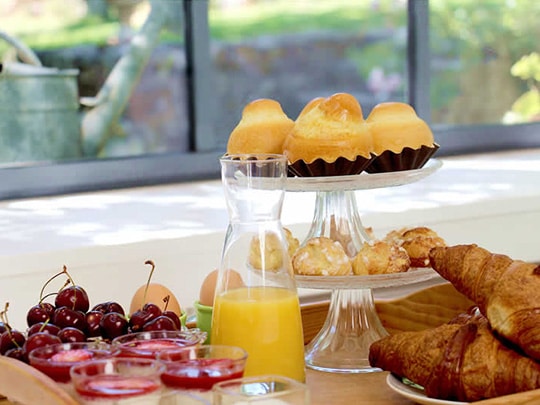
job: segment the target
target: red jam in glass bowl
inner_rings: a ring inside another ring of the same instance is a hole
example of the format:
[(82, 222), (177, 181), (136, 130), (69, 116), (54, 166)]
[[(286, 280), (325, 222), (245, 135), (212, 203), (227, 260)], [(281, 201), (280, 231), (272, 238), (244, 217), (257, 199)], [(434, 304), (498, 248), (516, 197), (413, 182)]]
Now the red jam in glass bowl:
[(112, 346), (116, 352), (116, 357), (132, 357), (155, 358), (160, 351), (182, 348), (183, 347), (196, 345), (203, 342), (206, 338), (207, 334), (197, 329), (190, 329), (179, 331), (151, 331), (134, 333), (120, 336), (112, 340)]
[(161, 374), (161, 380), (167, 387), (180, 389), (197, 390), (210, 390), (214, 384), (219, 382), (242, 377), (244, 372), (247, 357), (247, 353), (239, 347), (223, 345), (201, 345), (188, 347), (182, 349), (162, 351), (157, 358), (166, 364), (166, 370)]
[(70, 372), (72, 383), (79, 398), (86, 403), (99, 403), (99, 401), (115, 401), (137, 397), (158, 397), (162, 387), (160, 375), (164, 370), (164, 364), (154, 359), (138, 358), (109, 358), (111, 359), (93, 360), (73, 366)]
[(40, 347), (31, 351), (29, 355), (29, 362), (32, 366), (50, 377), (57, 382), (62, 383), (66, 383), (70, 381), (70, 368), (74, 365), (94, 359), (112, 358), (114, 354), (110, 345), (104, 342), (77, 342), (75, 343), (63, 343)]

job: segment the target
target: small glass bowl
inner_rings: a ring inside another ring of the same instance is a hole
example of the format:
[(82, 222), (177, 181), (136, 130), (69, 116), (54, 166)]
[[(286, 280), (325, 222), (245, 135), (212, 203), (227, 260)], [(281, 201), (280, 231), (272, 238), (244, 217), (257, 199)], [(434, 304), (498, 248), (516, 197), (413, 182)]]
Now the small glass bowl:
[(104, 402), (119, 401), (134, 398), (147, 398), (149, 403), (158, 402), (163, 386), (160, 379), (160, 375), (165, 369), (164, 364), (154, 359), (138, 358), (108, 358), (110, 359), (92, 360), (73, 366), (70, 371), (71, 380), (76, 393), (79, 398), (83, 403), (94, 404)]
[(310, 405), (310, 391), (306, 384), (297, 381), (287, 377), (276, 375), (261, 375), (263, 376), (249, 377), (226, 381), (214, 385), (212, 391), (214, 405), (247, 405), (251, 404), (258, 405)]
[[(125, 401), (116, 401), (113, 403), (109, 402), (107, 405), (151, 405), (212, 405), (212, 400), (204, 398), (196, 393), (189, 392), (178, 390), (166, 389), (161, 391), (157, 396), (150, 399), (146, 397), (140, 397), (130, 398)], [(93, 402), (88, 405), (95, 403)]]
[(188, 329), (179, 331), (147, 331), (123, 335), (112, 340), (111, 344), (116, 352), (116, 357), (132, 357), (155, 358), (160, 351), (167, 350), (176, 349), (188, 346), (192, 346), (204, 342), (207, 336), (206, 332), (203, 332), (198, 329)]
[(168, 387), (173, 388), (191, 390), (211, 390), (214, 384), (228, 380), (240, 378), (243, 376), (247, 358), (248, 356), (246, 351), (240, 347), (224, 345), (198, 345), (175, 350), (166, 350), (159, 353), (157, 359), (165, 363), (166, 368), (161, 377), (162, 382)]
[(61, 343), (37, 348), (31, 351), (29, 355), (29, 362), (32, 366), (50, 377), (58, 383), (66, 383), (70, 381), (70, 368), (75, 365), (91, 360), (109, 358), (114, 356), (114, 351), (110, 345), (104, 342), (77, 342), (75, 343)]

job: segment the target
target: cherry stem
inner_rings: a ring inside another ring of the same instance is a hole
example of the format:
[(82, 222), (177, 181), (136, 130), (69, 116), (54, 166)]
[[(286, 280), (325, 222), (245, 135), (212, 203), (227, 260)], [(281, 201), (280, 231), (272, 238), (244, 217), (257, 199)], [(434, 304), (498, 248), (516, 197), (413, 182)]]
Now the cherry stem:
[(153, 261), (152, 260), (148, 260), (144, 262), (146, 263), (144, 264), (152, 266), (151, 267), (151, 268), (147, 282), (145, 288), (143, 296), (143, 303), (146, 303), (147, 294), (149, 286), (155, 267), (155, 265)]
[(42, 332), (49, 323), (50, 322), (50, 318), (47, 318), (40, 327), (39, 332)]
[[(62, 291), (65, 287), (71, 283), (73, 286), (77, 286), (76, 285), (73, 279), (67, 270), (67, 266), (65, 265), (63, 265), (63, 269), (62, 273), (64, 273), (67, 277), (68, 279), (59, 291)], [(74, 293), (73, 300), (73, 304), (72, 309), (75, 309), (75, 307), (77, 299), (77, 290), (75, 290)]]
[[(44, 300), (49, 297), (51, 296), (58, 295), (58, 292), (52, 292), (48, 294), (43, 297), (43, 301)], [(68, 279), (64, 285), (65, 286), (61, 288), (63, 288), (69, 284), (70, 283)], [(42, 303), (42, 301), (39, 302)]]
[(166, 311), (170, 300), (170, 295), (168, 295), (163, 298), (163, 302), (165, 303), (163, 311)]
[(9, 335), (11, 336), (11, 326), (10, 326), (7, 314), (9, 306), (9, 302), (7, 302), (6, 301), (5, 306), (3, 311), (0, 311), (0, 320), (3, 322), (7, 329)]
[[(57, 273), (47, 280), (43, 286), (40, 292), (39, 301), (41, 304), (46, 297), (43, 296), (45, 288), (55, 279), (61, 275), (66, 274), (70, 280), (72, 278), (67, 273), (67, 269), (65, 265), (64, 264), (63, 270)], [(66, 283), (63, 288), (68, 285)], [(50, 294), (46, 295), (49, 296)]]

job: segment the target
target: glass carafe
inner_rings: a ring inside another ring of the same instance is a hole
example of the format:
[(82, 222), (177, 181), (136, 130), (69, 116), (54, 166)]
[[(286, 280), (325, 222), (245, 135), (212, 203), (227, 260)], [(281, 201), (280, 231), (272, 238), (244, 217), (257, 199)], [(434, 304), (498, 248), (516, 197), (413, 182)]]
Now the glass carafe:
[[(287, 175), (287, 164), (284, 155), (226, 155), (221, 158), (222, 178), (229, 216), (229, 224), (225, 238), (216, 286), (212, 323), (211, 343), (239, 346), (248, 352), (245, 376), (276, 374), (286, 376), (303, 382), (305, 378), (303, 334), (302, 323), (298, 296), (285, 236), (280, 218), (285, 193), (284, 188)], [(238, 272), (242, 278), (239, 283)]]

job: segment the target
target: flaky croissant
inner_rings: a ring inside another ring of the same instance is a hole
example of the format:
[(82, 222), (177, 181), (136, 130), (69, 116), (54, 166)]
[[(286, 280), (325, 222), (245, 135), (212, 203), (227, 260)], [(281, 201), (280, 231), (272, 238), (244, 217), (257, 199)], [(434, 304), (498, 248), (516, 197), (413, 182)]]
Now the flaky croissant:
[(473, 301), (487, 318), (492, 328), (500, 335), (516, 345), (524, 352), (535, 360), (540, 361), (540, 266), (512, 259), (508, 256), (492, 253), (487, 250), (474, 244), (433, 248), (430, 252), (430, 261), (433, 268), (444, 278), (451, 282), (456, 289)]
[(425, 393), (428, 397), (449, 400), (474, 401), (540, 388), (540, 365), (533, 360), (507, 347), (492, 334), (487, 319), (478, 311), (473, 314), (464, 314), (457, 317), (455, 321), (440, 326), (436, 328), (412, 332), (403, 332), (388, 336), (372, 344), (370, 348), (369, 359), (371, 365), (391, 372), (400, 377), (404, 377), (424, 387)]

